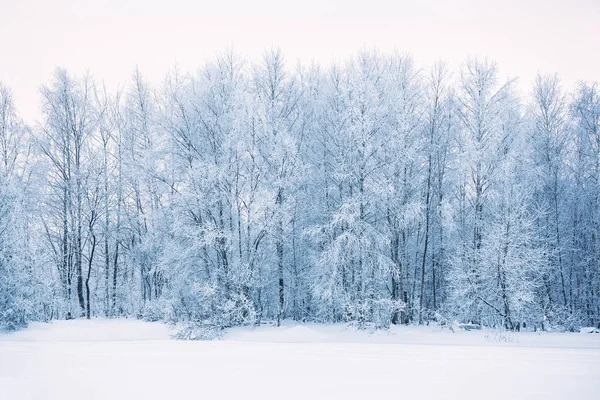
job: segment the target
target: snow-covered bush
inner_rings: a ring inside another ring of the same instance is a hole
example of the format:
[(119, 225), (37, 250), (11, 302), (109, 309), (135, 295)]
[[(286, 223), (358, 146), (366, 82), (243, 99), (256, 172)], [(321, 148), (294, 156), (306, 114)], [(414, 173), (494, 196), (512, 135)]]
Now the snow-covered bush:
[(197, 321), (187, 321), (181, 323), (175, 324), (175, 333), (173, 336), (174, 339), (183, 340), (212, 340), (220, 338), (223, 332), (223, 327)]
[(228, 295), (215, 285), (195, 283), (188, 288), (184, 287), (167, 301), (156, 302), (159, 307), (149, 309), (149, 316), (159, 317), (163, 313), (160, 318), (175, 325), (178, 331), (177, 338), (184, 339), (208, 339), (216, 337), (218, 332), (228, 327), (253, 324), (256, 320), (256, 313), (250, 300), (242, 294)]
[(557, 305), (554, 305), (546, 311), (543, 317), (543, 321), (539, 324), (543, 330), (555, 331), (564, 332), (562, 331), (573, 332), (578, 332), (583, 325), (583, 317), (576, 311), (574, 312), (565, 307)]
[(372, 318), (374, 323), (377, 328), (384, 328), (386, 329), (390, 327), (393, 315), (405, 309), (405, 305), (402, 301), (398, 300), (386, 299), (379, 299), (374, 301), (373, 302), (373, 314)]
[[(13, 331), (22, 328), (26, 326), (25, 314), (9, 306), (0, 312), (0, 331)], [(2, 307), (7, 307), (7, 305), (3, 303)]]
[(174, 318), (171, 314), (171, 309), (170, 304), (168, 299), (164, 297), (147, 302), (144, 306), (141, 311), (141, 315), (142, 319), (152, 322), (159, 321), (170, 321)]

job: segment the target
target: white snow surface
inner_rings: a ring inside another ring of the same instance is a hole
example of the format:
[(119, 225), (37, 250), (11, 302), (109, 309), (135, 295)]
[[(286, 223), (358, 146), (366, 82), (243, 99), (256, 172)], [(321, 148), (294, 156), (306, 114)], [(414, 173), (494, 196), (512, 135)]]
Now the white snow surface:
[(486, 399), (600, 399), (600, 333), (510, 333), (488, 330), (453, 333), (439, 327), (395, 327), (388, 331), (359, 331), (350, 326), (285, 323), (282, 327), (235, 328), (228, 331), (221, 340), (201, 342), (170, 340), (170, 328), (163, 324), (129, 320), (73, 320), (47, 324), (35, 323), (20, 332), (0, 334), (0, 399), (87, 399), (262, 399)]

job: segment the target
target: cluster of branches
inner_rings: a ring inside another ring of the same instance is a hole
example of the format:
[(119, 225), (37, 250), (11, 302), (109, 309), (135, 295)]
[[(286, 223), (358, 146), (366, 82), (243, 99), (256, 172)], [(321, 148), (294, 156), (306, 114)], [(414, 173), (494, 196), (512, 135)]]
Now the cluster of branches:
[(112, 94), (88, 75), (76, 78), (59, 68), (52, 83), (42, 88), (43, 121), (29, 128), (18, 117), (8, 88), (0, 89), (0, 328), (13, 329), (35, 319), (132, 316), (218, 328), (286, 319), (377, 325), (459, 321), (516, 329), (522, 326), (571, 329), (600, 322), (600, 92), (596, 83), (581, 83), (571, 95), (563, 91), (557, 76), (538, 76), (526, 105), (516, 95), (515, 81), (500, 81), (495, 63), (471, 58), (453, 75), (442, 62), (420, 71), (409, 56), (365, 51), (341, 65), (288, 68), (279, 50), (271, 50), (257, 63), (250, 63), (230, 52), (219, 56), (194, 74), (169, 73), (162, 84), (152, 87), (136, 69), (128, 85)]

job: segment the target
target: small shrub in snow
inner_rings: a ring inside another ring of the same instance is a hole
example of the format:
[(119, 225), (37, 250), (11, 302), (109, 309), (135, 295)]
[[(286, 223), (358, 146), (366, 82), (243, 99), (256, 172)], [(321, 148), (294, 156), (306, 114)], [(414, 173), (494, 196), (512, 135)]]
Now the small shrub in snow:
[(386, 329), (390, 327), (393, 315), (398, 312), (404, 310), (405, 305), (401, 300), (382, 299), (377, 300), (373, 301), (373, 321), (377, 329)]
[(508, 331), (500, 330), (492, 331), (484, 336), (485, 340), (489, 342), (500, 343), (514, 343), (518, 342), (517, 337), (512, 333)]
[(390, 327), (394, 313), (404, 310), (405, 305), (401, 300), (381, 299), (366, 299), (368, 300), (349, 302), (346, 304), (345, 319), (360, 329), (364, 329), (370, 327), (377, 329), (386, 329)]
[(176, 324), (176, 332), (173, 336), (174, 339), (183, 340), (214, 340), (220, 338), (224, 332), (222, 327), (201, 322), (188, 321), (180, 324)]
[(257, 317), (252, 303), (245, 295), (233, 293), (228, 295), (215, 285), (203, 284), (194, 281), (186, 289), (167, 301), (157, 303), (147, 308), (148, 318), (158, 317), (162, 310), (164, 314), (163, 319), (174, 324), (178, 332), (174, 337), (178, 339), (199, 340), (209, 340), (219, 337), (223, 329), (234, 326), (255, 324)]
[(354, 330), (358, 330), (365, 331), (371, 334), (375, 332), (379, 329), (377, 325), (371, 322), (367, 322), (349, 321), (346, 326), (351, 329)]

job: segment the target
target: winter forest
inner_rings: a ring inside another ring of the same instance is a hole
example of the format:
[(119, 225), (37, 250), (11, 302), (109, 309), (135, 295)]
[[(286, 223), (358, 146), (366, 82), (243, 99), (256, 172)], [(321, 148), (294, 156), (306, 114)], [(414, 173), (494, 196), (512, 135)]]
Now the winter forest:
[(600, 324), (600, 88), (596, 82), (581, 82), (569, 92), (556, 75), (539, 75), (532, 84), (503, 77), (493, 61), (471, 58), (454, 71), (442, 62), (421, 70), (410, 56), (367, 50), (333, 66), (295, 64), (274, 48), (254, 63), (230, 51), (223, 52), (192, 74), (173, 69), (158, 84), (151, 84), (137, 68), (120, 88), (110, 92), (99, 77), (57, 69), (49, 82), (40, 82), (41, 120), (27, 124), (19, 117), (10, 87), (0, 85), (0, 330), (17, 330), (31, 321), (100, 317), (135, 318), (180, 324), (182, 337), (191, 337), (200, 327), (207, 336), (227, 327), (273, 321), (349, 322), (361, 327), (387, 328), (390, 324), (469, 323), (505, 329), (572, 330)]

